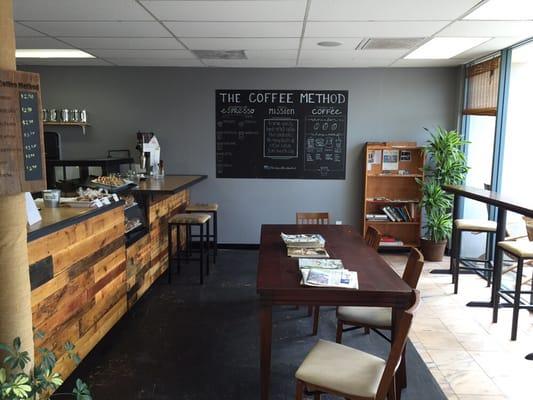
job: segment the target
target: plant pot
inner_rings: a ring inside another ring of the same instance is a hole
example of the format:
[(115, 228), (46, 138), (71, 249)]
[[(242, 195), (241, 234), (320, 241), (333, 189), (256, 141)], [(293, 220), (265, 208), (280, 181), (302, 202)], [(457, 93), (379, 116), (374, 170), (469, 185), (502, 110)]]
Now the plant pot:
[(442, 261), (444, 254), (447, 240), (439, 241), (434, 241), (422, 238), (421, 239), (421, 250), (425, 260), (428, 261)]

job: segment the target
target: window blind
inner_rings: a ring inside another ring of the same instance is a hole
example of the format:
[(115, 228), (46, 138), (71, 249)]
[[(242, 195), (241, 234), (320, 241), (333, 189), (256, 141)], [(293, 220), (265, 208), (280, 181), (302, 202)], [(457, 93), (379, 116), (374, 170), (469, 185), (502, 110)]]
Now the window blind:
[(500, 65), (500, 56), (468, 67), (466, 71), (467, 83), (467, 98), (463, 114), (472, 115), (484, 115), (495, 116), (497, 108), (498, 89)]

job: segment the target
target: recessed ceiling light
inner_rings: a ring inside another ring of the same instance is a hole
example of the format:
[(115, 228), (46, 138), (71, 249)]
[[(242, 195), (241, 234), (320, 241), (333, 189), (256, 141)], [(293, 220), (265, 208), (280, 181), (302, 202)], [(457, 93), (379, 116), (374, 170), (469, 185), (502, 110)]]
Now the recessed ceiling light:
[(403, 58), (408, 59), (448, 59), (467, 50), (477, 46), (491, 39), (489, 38), (476, 38), (454, 37), (438, 37), (432, 39)]
[(317, 43), (319, 46), (326, 47), (337, 47), (343, 45), (343, 42), (337, 41), (322, 41)]
[(93, 55), (77, 49), (16, 49), (16, 58), (95, 58)]
[(529, 0), (492, 0), (475, 9), (463, 19), (472, 20), (526, 20), (533, 19), (533, 1)]

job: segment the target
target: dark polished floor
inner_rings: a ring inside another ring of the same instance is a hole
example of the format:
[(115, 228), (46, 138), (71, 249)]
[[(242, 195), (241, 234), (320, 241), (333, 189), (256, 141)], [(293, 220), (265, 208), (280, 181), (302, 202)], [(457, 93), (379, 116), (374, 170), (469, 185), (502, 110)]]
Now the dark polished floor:
[[(203, 287), (198, 286), (197, 264), (182, 266), (182, 274), (168, 286), (165, 278), (159, 280), (137, 304), (109, 333), (89, 355), (65, 384), (66, 389), (72, 387), (75, 378), (80, 377), (90, 385), (95, 400), (131, 400), (136, 399), (171, 400), (259, 399), (259, 349), (258, 304), (255, 289), (257, 251), (225, 250), (219, 252), (219, 262)], [(317, 338), (310, 336), (311, 320), (306, 317), (306, 309), (295, 310), (288, 307), (275, 309), (274, 316), (272, 370), (272, 399), (293, 399), (295, 390), (294, 372)], [(413, 347), (408, 347), (408, 372), (409, 386), (403, 393), (403, 400), (438, 400), (446, 398)], [(376, 334), (364, 335), (359, 332), (349, 332), (344, 343), (386, 358), (390, 345)], [(335, 331), (334, 310), (325, 308), (321, 316), (319, 336), (334, 341)]]

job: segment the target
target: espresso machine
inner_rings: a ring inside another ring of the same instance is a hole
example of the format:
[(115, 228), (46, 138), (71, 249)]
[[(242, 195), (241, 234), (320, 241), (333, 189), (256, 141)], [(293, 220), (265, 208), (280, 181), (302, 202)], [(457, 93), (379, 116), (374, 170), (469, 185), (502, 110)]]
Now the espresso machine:
[(159, 175), (160, 165), (160, 145), (154, 133), (150, 132), (137, 132), (137, 144), (136, 148), (139, 152), (140, 169), (140, 173), (149, 176), (154, 176)]

